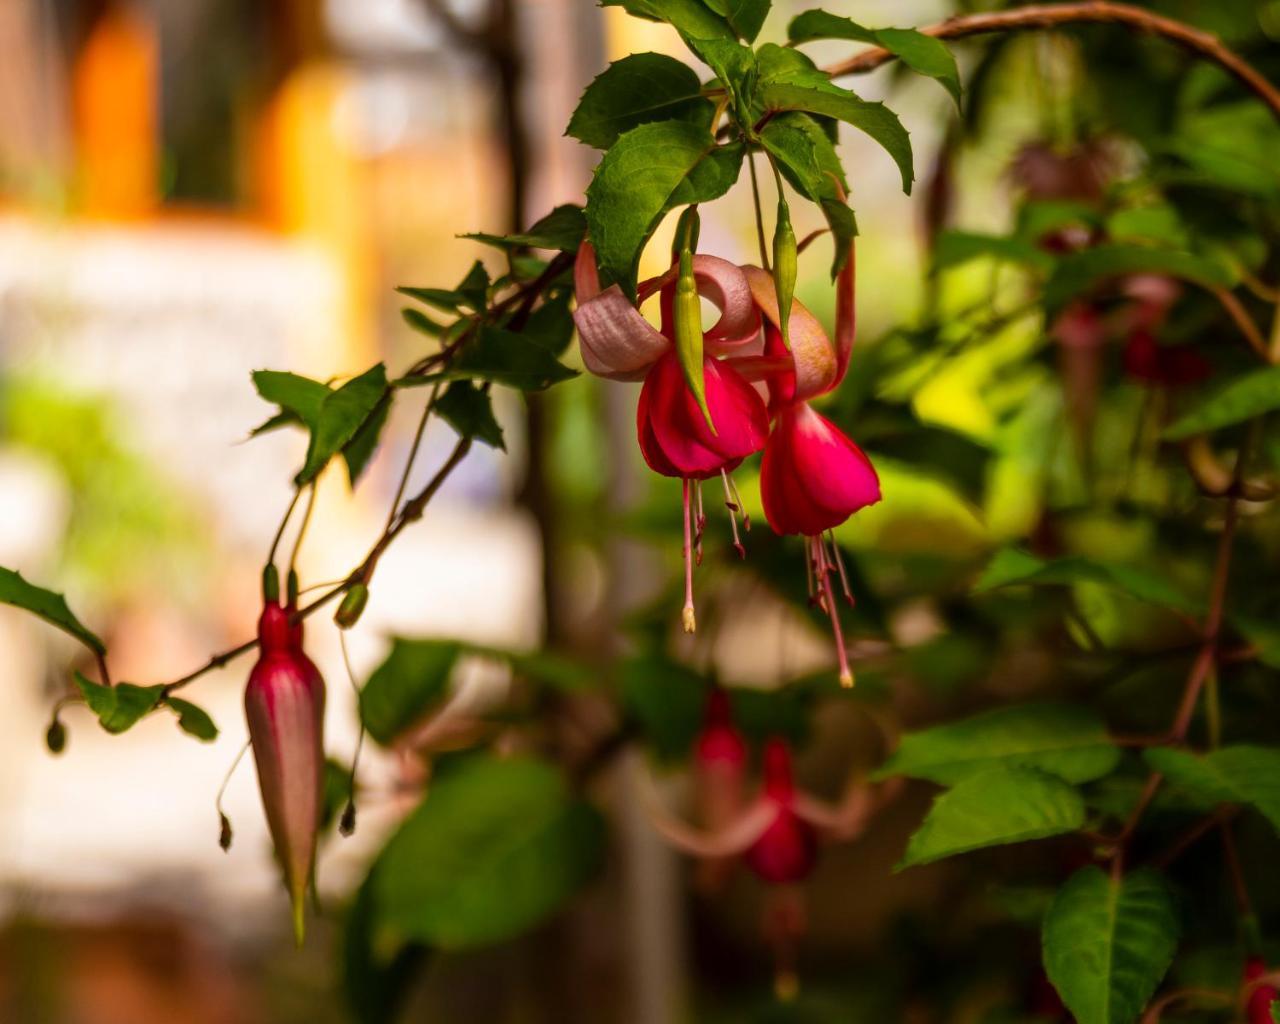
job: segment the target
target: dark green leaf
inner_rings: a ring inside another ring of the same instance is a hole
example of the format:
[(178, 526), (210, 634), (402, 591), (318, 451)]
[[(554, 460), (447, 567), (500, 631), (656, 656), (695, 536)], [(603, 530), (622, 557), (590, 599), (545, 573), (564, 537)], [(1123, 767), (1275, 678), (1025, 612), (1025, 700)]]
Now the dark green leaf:
[(705, 0), (707, 6), (724, 18), (737, 35), (749, 42), (754, 42), (770, 10), (772, 0)]
[[(321, 407), (332, 390), (324, 383), (283, 371), (259, 370), (251, 373), (256, 390), (263, 399), (280, 407), (283, 412), (291, 414), (309, 428), (313, 428), (319, 419)], [(255, 434), (271, 428), (265, 424), (254, 432)]]
[(672, 25), (686, 37), (698, 39), (709, 38), (733, 38), (735, 33), (726, 20), (716, 14), (701, 0), (601, 0), (601, 6), (619, 6), (632, 15), (650, 20), (666, 22)]
[(558, 910), (596, 871), (603, 853), (604, 828), (598, 814), (588, 805), (573, 798), (558, 770), (543, 762), (523, 758), (507, 760), (479, 758), (466, 760), (435, 780), (424, 802), (406, 820), (379, 857), (372, 876), (378, 920), (412, 939), (447, 949), (463, 949), (500, 942), (528, 930)]
[(1215, 803), (1237, 803), (1251, 805), (1261, 812), (1276, 829), (1280, 831), (1280, 750), (1250, 745), (1235, 745), (1222, 748), (1202, 756), (1170, 748), (1150, 748), (1144, 755), (1151, 767), (1165, 775), (1172, 784)]
[(343, 987), (349, 1008), (358, 1024), (394, 1024), (429, 952), (427, 948), (419, 944), (400, 941), (380, 927), (376, 913), (373, 878), (371, 874), (357, 891), (343, 928), (342, 955)]
[(466, 298), (454, 290), (435, 288), (424, 288), (405, 286), (399, 286), (395, 291), (446, 312), (455, 313), (466, 303)]
[(101, 639), (81, 623), (69, 608), (63, 595), (31, 584), (16, 571), (0, 566), (0, 602), (24, 609), (74, 637), (95, 653), (101, 655), (106, 653), (106, 648)]
[(1068, 255), (1060, 260), (1045, 286), (1042, 297), (1048, 317), (1052, 319), (1067, 303), (1101, 282), (1116, 277), (1136, 273), (1156, 273), (1169, 275), (1211, 287), (1225, 287), (1231, 283), (1230, 274), (1218, 264), (1185, 252), (1133, 245), (1114, 244), (1097, 246)]
[(1050, 271), (1056, 262), (1051, 255), (1033, 243), (1019, 237), (987, 235), (960, 231), (944, 231), (937, 238), (934, 253), (934, 270), (941, 270), (960, 265), (977, 258), (988, 257), (999, 261), (1016, 263), (1038, 271)]
[(734, 109), (740, 116), (741, 121), (754, 120), (750, 112), (749, 104), (756, 77), (756, 61), (752, 49), (733, 40), (715, 39), (688, 39), (687, 43), (696, 55), (711, 68), (720, 84), (728, 91)]
[(437, 708), (445, 697), (449, 678), (460, 647), (455, 641), (394, 639), (390, 654), (371, 675), (360, 694), (360, 711), (370, 737), (387, 746), (400, 734)]
[(690, 669), (655, 652), (629, 658), (623, 665), (621, 675), (623, 704), (630, 716), (638, 723), (648, 745), (658, 760), (672, 762), (685, 758), (701, 727), (707, 690), (704, 680)]
[(837, 86), (805, 56), (797, 51), (766, 43), (758, 52), (759, 79), (754, 96), (765, 111), (798, 110), (834, 117), (868, 134), (884, 148), (899, 166), (904, 192), (910, 193), (914, 176), (911, 147), (908, 134), (895, 113), (881, 103), (864, 101), (851, 91)]
[(1163, 436), (1165, 440), (1181, 440), (1245, 421), (1280, 408), (1280, 366), (1273, 366), (1252, 371), (1225, 383), (1199, 402), (1164, 431)]
[(459, 284), (455, 290), (467, 303), (474, 310), (479, 311), (485, 308), (487, 304), (487, 296), (491, 281), (487, 270), (483, 262), (476, 260), (464, 278)]
[(642, 124), (664, 120), (687, 121), (707, 132), (715, 108), (711, 100), (701, 96), (701, 83), (696, 73), (684, 62), (656, 53), (641, 53), (629, 56), (612, 64), (587, 87), (571, 119), (566, 133), (584, 143), (600, 149), (607, 149), (624, 133)]
[(351, 440), (342, 448), (342, 456), (347, 467), (349, 484), (353, 489), (364, 471), (376, 449), (389, 414), (392, 401), (392, 392), (390, 388)]
[(453, 379), (483, 379), (522, 390), (540, 390), (578, 375), (558, 361), (550, 351), (520, 334), (498, 328), (485, 326), (481, 328), (476, 337), (465, 346), (444, 375)]
[(218, 732), (216, 725), (206, 711), (193, 703), (179, 698), (169, 697), (164, 701), (178, 716), (178, 724), (181, 729), (201, 741), (210, 742), (216, 739)]
[(586, 223), (582, 208), (574, 204), (559, 205), (523, 233), (501, 236), (482, 233), (472, 233), (462, 236), (502, 248), (510, 249), (527, 248), (549, 249), (570, 252), (576, 251), (586, 232)]
[(875, 32), (860, 25), (848, 18), (836, 15), (820, 9), (813, 9), (801, 13), (792, 19), (788, 27), (788, 40), (796, 44), (822, 39), (838, 39), (869, 43), (876, 43)]
[(97, 716), (103, 728), (109, 733), (116, 734), (125, 732), (156, 707), (165, 687), (161, 684), (143, 687), (128, 683), (122, 683), (112, 686), (97, 684), (75, 672), (75, 681), (88, 706)]
[[(387, 383), (384, 365), (380, 363), (328, 394), (321, 405), (312, 433), (311, 441), (304, 466), (295, 479), (297, 486), (303, 486), (316, 478), (332, 457), (351, 443), (369, 420), (375, 419), (381, 406), (381, 415), (385, 418), (385, 402), (387, 391)], [(369, 450), (362, 453), (365, 460), (373, 448), (369, 444)]]
[(495, 448), (506, 450), (503, 433), (493, 414), (491, 397), (487, 392), (467, 381), (455, 381), (436, 399), (435, 412), (448, 422), (461, 437), (474, 437)]
[(572, 291), (566, 290), (545, 299), (531, 314), (519, 333), (558, 356), (564, 353), (572, 340), (575, 327), (571, 309)]
[(447, 329), (445, 325), (438, 324), (420, 311), (409, 306), (401, 310), (402, 317), (407, 325), (413, 329), (431, 337), (440, 337)]
[(936, 799), (925, 820), (911, 838), (899, 869), (926, 863), (979, 848), (1039, 839), (1076, 831), (1084, 825), (1085, 809), (1081, 796), (1073, 786), (1058, 777), (1026, 768), (994, 768), (965, 778)]
[(1095, 780), (1114, 770), (1120, 754), (1110, 741), (1103, 720), (1090, 710), (1066, 704), (1024, 704), (985, 712), (974, 717), (906, 735), (897, 750), (877, 773), (881, 777), (905, 775), (950, 785), (991, 767), (1033, 768), (1075, 784)]
[(1079, 1024), (1131, 1024), (1145, 1008), (1167, 970), (1176, 950), (1179, 924), (1167, 886), (1161, 877), (1150, 869), (1115, 878), (1095, 866), (1077, 871), (1057, 893), (1046, 917), (1043, 930), (1043, 956), (1047, 974)]
[(733, 184), (741, 165), (743, 146), (718, 147), (708, 131), (683, 121), (664, 121), (643, 125), (623, 135), (602, 158), (587, 192), (586, 216), (605, 284), (617, 282), (633, 297), (641, 251), (664, 214), (674, 206), (717, 198)]

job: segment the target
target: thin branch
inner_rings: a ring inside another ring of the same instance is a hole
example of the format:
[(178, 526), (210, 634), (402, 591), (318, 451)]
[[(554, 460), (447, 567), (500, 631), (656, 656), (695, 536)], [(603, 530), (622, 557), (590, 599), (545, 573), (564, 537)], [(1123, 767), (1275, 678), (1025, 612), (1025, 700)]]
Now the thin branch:
[(1271, 362), (1267, 342), (1261, 331), (1233, 293), (1222, 287), (1211, 287), (1210, 291), (1229, 315), (1256, 353), (1265, 361)]
[[(1280, 121), (1280, 90), (1257, 70), (1210, 33), (1139, 7), (1105, 0), (1089, 0), (1089, 2), (1029, 5), (1005, 11), (960, 15), (921, 29), (922, 33), (941, 39), (953, 39), (994, 32), (1049, 29), (1068, 24), (1089, 23), (1120, 24), (1165, 38), (1202, 58), (1216, 63), (1258, 96)], [(868, 72), (894, 59), (896, 55), (883, 48), (871, 48), (824, 69), (834, 77)]]

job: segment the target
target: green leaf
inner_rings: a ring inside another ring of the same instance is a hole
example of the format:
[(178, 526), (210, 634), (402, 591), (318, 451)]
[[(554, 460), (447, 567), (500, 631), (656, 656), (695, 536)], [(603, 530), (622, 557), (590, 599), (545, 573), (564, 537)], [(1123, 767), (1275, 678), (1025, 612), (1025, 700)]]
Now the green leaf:
[(140, 686), (128, 683), (120, 683), (114, 686), (102, 685), (87, 679), (79, 673), (75, 673), (75, 681), (87, 705), (97, 716), (102, 726), (108, 733), (117, 734), (125, 732), (156, 707), (163, 693), (164, 685)]
[(481, 233), (471, 233), (461, 236), (505, 249), (533, 248), (575, 252), (586, 233), (586, 223), (582, 208), (574, 204), (563, 204), (555, 208), (525, 232), (503, 236)]
[(352, 438), (342, 449), (342, 455), (347, 468), (349, 484), (353, 489), (364, 471), (376, 449), (389, 414), (393, 393), (389, 388), (377, 405)]
[(970, 718), (905, 735), (898, 749), (876, 774), (880, 777), (903, 775), (951, 785), (992, 767), (1029, 768), (1055, 775), (1071, 783), (1084, 783), (1109, 774), (1119, 761), (1120, 751), (1111, 743), (1102, 720), (1094, 711), (1072, 705), (1043, 703), (1018, 705), (985, 712)]
[[(331, 393), (331, 389), (323, 383), (290, 372), (266, 370), (256, 370), (251, 375), (256, 390), (263, 399), (280, 407), (283, 412), (291, 414), (309, 428), (313, 428), (318, 421), (324, 401)], [(265, 426), (254, 433), (264, 430)]]
[(994, 768), (967, 777), (937, 798), (924, 821), (911, 838), (898, 870), (981, 848), (1038, 839), (1076, 831), (1084, 825), (1085, 811), (1083, 799), (1072, 785), (1055, 776), (1025, 768)]
[(491, 395), (467, 381), (454, 381), (438, 398), (435, 405), (435, 412), (448, 422), (461, 437), (474, 437), (495, 448), (505, 451), (505, 444), (502, 430), (493, 414)]
[(1169, 275), (1210, 287), (1225, 287), (1231, 284), (1231, 275), (1220, 265), (1185, 252), (1134, 245), (1114, 244), (1093, 247), (1063, 257), (1046, 284), (1042, 296), (1048, 318), (1052, 319), (1067, 303), (1104, 280), (1135, 273), (1156, 273)]
[(1253, 806), (1265, 816), (1275, 829), (1280, 830), (1280, 750), (1252, 745), (1233, 745), (1199, 756), (1186, 751), (1159, 747), (1147, 749), (1144, 756), (1153, 769), (1165, 775), (1171, 783), (1215, 803), (1238, 803)]
[(800, 110), (833, 117), (868, 134), (886, 150), (899, 167), (904, 191), (910, 195), (914, 175), (912, 152), (908, 133), (895, 113), (881, 103), (865, 101), (849, 90), (837, 86), (802, 53), (767, 43), (758, 51), (759, 81), (755, 90), (755, 99), (765, 111)]
[(890, 51), (916, 72), (938, 80), (960, 107), (961, 100), (961, 84), (955, 59), (950, 50), (942, 41), (913, 29), (887, 29), (870, 30), (848, 19), (820, 10), (810, 10), (802, 13), (792, 20), (788, 29), (788, 39), (795, 44), (820, 39), (841, 39), (876, 44)]
[(212, 719), (205, 710), (190, 702), (179, 698), (169, 697), (163, 701), (178, 715), (178, 725), (185, 732), (202, 741), (210, 742), (216, 739), (219, 731)]
[(1043, 954), (1046, 973), (1079, 1024), (1130, 1024), (1141, 1014), (1165, 974), (1176, 950), (1179, 924), (1167, 886), (1159, 874), (1146, 869), (1117, 879), (1092, 865), (1076, 872), (1056, 894), (1043, 926)]
[(344, 994), (354, 1020), (361, 1024), (392, 1024), (396, 1021), (430, 951), (422, 945), (398, 940), (379, 924), (374, 897), (372, 872), (357, 891), (353, 904), (347, 914), (342, 934), (342, 970)]
[(1007, 548), (997, 552), (973, 588), (976, 594), (1011, 585), (1072, 585), (1083, 582), (1101, 583), (1121, 590), (1143, 601), (1190, 615), (1198, 614), (1202, 609), (1201, 601), (1184, 594), (1160, 577), (1132, 566), (1104, 564), (1077, 556), (1045, 561), (1019, 549)]
[(477, 259), (455, 290), (473, 310), (480, 311), (487, 307), (488, 291), (491, 284), (490, 277), (484, 263)]
[(601, 7), (619, 6), (634, 16), (669, 23), (685, 36), (696, 39), (711, 38), (733, 38), (735, 33), (726, 20), (716, 14), (701, 0), (601, 0)]
[(559, 909), (596, 872), (603, 854), (604, 825), (592, 807), (572, 797), (559, 771), (544, 762), (523, 758), (505, 760), (474, 758), (457, 765), (434, 781), (426, 798), (388, 842), (373, 871), (373, 882), (378, 919), (411, 939), (447, 949), (464, 949), (504, 941), (532, 928)]
[(685, 121), (709, 132), (714, 111), (713, 101), (701, 95), (702, 87), (697, 74), (686, 64), (674, 58), (655, 53), (638, 53), (614, 62), (587, 87), (568, 125), (567, 134), (590, 146), (606, 150), (624, 133), (645, 123), (667, 120)]
[(854, 213), (841, 197), (841, 189), (848, 191), (847, 182), (833, 142), (817, 121), (808, 114), (796, 111), (781, 113), (769, 120), (760, 133), (761, 143), (777, 163), (782, 174), (798, 192), (821, 207), (835, 240), (835, 259), (832, 270), (833, 276), (839, 272), (847, 255), (848, 245), (857, 232)]
[(1165, 440), (1175, 441), (1240, 423), (1280, 408), (1280, 366), (1272, 366), (1252, 371), (1225, 383), (1176, 420), (1162, 435)]
[(651, 752), (661, 761), (674, 762), (686, 757), (702, 725), (707, 693), (705, 680), (690, 669), (656, 652), (648, 652), (628, 659), (623, 663), (621, 673), (622, 701), (629, 716), (638, 723)]
[(462, 306), (467, 305), (465, 297), (453, 290), (436, 288), (425, 288), (405, 286), (399, 286), (396, 291), (445, 312), (457, 313)]
[(662, 121), (643, 125), (622, 135), (601, 159), (587, 192), (586, 216), (605, 284), (617, 283), (634, 298), (638, 267), (642, 250), (665, 213), (676, 206), (719, 198), (736, 181), (745, 149), (739, 144), (718, 147), (712, 135), (705, 129), (682, 121)]
[(520, 334), (494, 327), (481, 327), (476, 337), (463, 348), (443, 376), (452, 379), (483, 379), (522, 390), (541, 390), (561, 381), (575, 377), (577, 373), (561, 364), (550, 351)]
[(1280, 1000), (1274, 1000), (1270, 1006), (1270, 1014), (1273, 1024), (1280, 1024)]
[(401, 308), (401, 315), (405, 323), (411, 328), (430, 337), (437, 338), (444, 334), (447, 329), (445, 325), (439, 324), (432, 320), (420, 311), (411, 307)]
[(771, 0), (705, 0), (706, 5), (725, 19), (736, 34), (748, 42), (754, 42), (760, 31), (771, 7)]
[(572, 340), (575, 328), (571, 307), (572, 291), (567, 289), (548, 297), (530, 314), (520, 334), (558, 356), (565, 352)]
[(933, 265), (934, 270), (941, 270), (964, 264), (974, 259), (986, 257), (999, 261), (1015, 263), (1039, 271), (1050, 271), (1055, 263), (1054, 257), (1026, 239), (1014, 236), (998, 236), (959, 231), (944, 231), (939, 236), (935, 245)]
[(456, 641), (394, 638), (391, 653), (371, 675), (360, 693), (360, 713), (370, 736), (382, 745), (390, 745), (399, 735), (438, 707), (445, 697), (449, 679), (460, 649)]
[(31, 584), (17, 572), (0, 566), (0, 602), (24, 609), (74, 637), (96, 654), (102, 655), (106, 654), (106, 647), (100, 638), (81, 623), (69, 608), (63, 595)]
[(304, 466), (295, 479), (297, 486), (303, 486), (316, 478), (332, 457), (348, 445), (384, 403), (388, 389), (384, 364), (380, 363), (328, 394), (323, 401), (313, 427), (310, 446)]

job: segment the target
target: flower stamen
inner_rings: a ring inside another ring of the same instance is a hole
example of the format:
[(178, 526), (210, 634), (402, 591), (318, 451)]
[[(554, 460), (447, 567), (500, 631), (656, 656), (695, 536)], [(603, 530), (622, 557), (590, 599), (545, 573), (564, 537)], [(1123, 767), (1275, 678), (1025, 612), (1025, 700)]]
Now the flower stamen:
[(848, 661), (846, 649), (830, 577), (833, 568), (828, 561), (822, 536), (810, 538), (814, 560), (814, 570), (820, 594), (820, 605), (829, 615), (837, 651), (839, 671), (839, 680), (842, 687), (849, 688), (853, 686), (854, 680)]
[(852, 592), (847, 572), (839, 546), (835, 539), (833, 530), (828, 530), (828, 536), (841, 583), (843, 594), (848, 604), (851, 608), (856, 606), (856, 602)]
[(721, 475), (725, 496), (725, 506), (729, 510), (734, 549), (740, 558), (746, 560), (746, 550), (740, 539), (738, 530), (737, 515), (740, 510), (740, 505), (734, 500), (737, 490), (732, 488), (731, 482), (728, 472), (722, 467)]
[(696, 619), (693, 602), (693, 586), (692, 582), (693, 562), (691, 519), (690, 481), (687, 477), (682, 482), (683, 528), (683, 555), (685, 575), (685, 601), (682, 611), (683, 628), (686, 633), (696, 632)]

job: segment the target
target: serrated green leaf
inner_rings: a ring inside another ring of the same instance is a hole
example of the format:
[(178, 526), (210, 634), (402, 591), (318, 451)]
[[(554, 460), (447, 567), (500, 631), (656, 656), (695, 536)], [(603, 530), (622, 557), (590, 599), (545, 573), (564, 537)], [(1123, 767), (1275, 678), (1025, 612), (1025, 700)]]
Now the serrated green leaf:
[(210, 742), (216, 739), (219, 731), (212, 719), (205, 710), (191, 702), (179, 698), (169, 697), (163, 701), (178, 715), (178, 725), (183, 731), (204, 742)]
[(1159, 875), (1149, 869), (1116, 879), (1092, 865), (1076, 872), (1058, 892), (1043, 923), (1043, 954), (1046, 973), (1079, 1024), (1130, 1024), (1141, 1014), (1165, 974), (1176, 950), (1179, 924), (1167, 886)]
[(399, 286), (396, 291), (445, 312), (455, 313), (466, 304), (465, 297), (453, 290), (448, 289)]
[(505, 443), (502, 430), (493, 414), (491, 395), (467, 381), (454, 381), (437, 399), (434, 409), (462, 437), (473, 437), (497, 449), (505, 450)]
[(20, 608), (29, 612), (69, 634), (97, 654), (104, 655), (107, 649), (101, 639), (81, 623), (68, 606), (63, 595), (37, 586), (25, 580), (17, 571), (0, 566), (0, 602)]
[(741, 144), (719, 146), (707, 130), (681, 121), (663, 121), (642, 125), (621, 136), (600, 161), (587, 192), (586, 217), (605, 285), (616, 282), (634, 298), (640, 253), (665, 213), (676, 206), (715, 199), (724, 194), (737, 178), (744, 151)]
[(561, 364), (550, 351), (520, 334), (494, 327), (483, 327), (474, 339), (465, 346), (450, 366), (446, 376), (456, 379), (479, 378), (523, 390), (541, 390), (578, 374)]
[(1068, 255), (1059, 260), (1043, 291), (1042, 297), (1048, 319), (1052, 319), (1066, 304), (1104, 280), (1135, 273), (1156, 273), (1169, 275), (1210, 287), (1225, 287), (1231, 284), (1231, 275), (1219, 264), (1185, 252), (1136, 245), (1114, 244), (1097, 246)]
[(163, 693), (164, 685), (140, 686), (124, 682), (110, 687), (96, 683), (75, 672), (74, 679), (87, 705), (97, 716), (104, 730), (112, 734), (119, 734), (125, 732), (156, 707)]
[(341, 453), (347, 469), (349, 485), (354, 489), (376, 449), (391, 408), (393, 391), (389, 387), (384, 396), (347, 444), (343, 446)]
[(766, 43), (757, 53), (759, 79), (755, 91), (755, 100), (764, 111), (799, 110), (833, 117), (868, 134), (888, 152), (899, 168), (904, 192), (910, 194), (914, 178), (913, 161), (909, 135), (895, 113), (881, 103), (865, 101), (851, 91), (836, 85), (802, 53)]
[(382, 745), (389, 745), (403, 732), (437, 708), (445, 697), (451, 672), (460, 651), (460, 645), (455, 641), (441, 640), (394, 638), (391, 652), (371, 675), (360, 693), (360, 713), (370, 736)]
[(1273, 366), (1252, 371), (1223, 384), (1199, 402), (1164, 431), (1163, 438), (1172, 441), (1181, 440), (1243, 422), (1280, 408), (1280, 366)]
[(726, 20), (716, 14), (701, 0), (601, 0), (601, 7), (619, 6), (634, 16), (670, 24), (687, 38), (733, 38), (735, 33)]
[(972, 589), (977, 594), (1007, 586), (1020, 585), (1072, 585), (1083, 582), (1101, 583), (1121, 590), (1143, 601), (1190, 615), (1198, 614), (1203, 610), (1201, 601), (1185, 594), (1158, 576), (1138, 567), (1100, 563), (1081, 557), (1068, 557), (1046, 562), (1020, 549), (1006, 548), (996, 553)]
[(409, 938), (446, 949), (463, 949), (500, 942), (522, 933), (557, 911), (597, 870), (603, 855), (604, 827), (599, 815), (587, 804), (572, 797), (560, 772), (546, 763), (525, 758), (507, 759), (477, 758), (463, 762), (435, 779), (424, 802), (407, 818), (378, 859), (372, 876), (378, 920)]
[(701, 95), (702, 87), (697, 74), (686, 64), (674, 58), (655, 53), (638, 53), (614, 62), (586, 88), (565, 133), (594, 148), (607, 149), (624, 133), (645, 123), (668, 120), (686, 121), (708, 132), (714, 112), (714, 102)]
[(991, 258), (1004, 262), (1012, 262), (1039, 271), (1051, 271), (1055, 263), (1054, 257), (1031, 242), (1017, 236), (999, 236), (959, 231), (944, 231), (939, 235), (935, 246), (933, 264), (935, 270), (942, 270), (963, 264), (977, 258)]
[(868, 43), (876, 43), (875, 32), (856, 23), (848, 18), (836, 15), (820, 9), (815, 9), (801, 12), (788, 25), (788, 40), (796, 44), (823, 39), (838, 39)]
[(771, 7), (771, 0), (705, 0), (706, 5), (725, 19), (737, 35), (749, 42), (754, 42), (762, 27)]
[(545, 299), (530, 315), (519, 333), (557, 356), (562, 355), (571, 343), (575, 328), (571, 309), (572, 291), (566, 289)]
[(1062, 778), (1025, 768), (995, 768), (967, 777), (936, 798), (923, 823), (912, 836), (898, 870), (981, 848), (1040, 839), (1076, 831), (1084, 825), (1085, 807), (1079, 792)]
[(375, 416), (386, 397), (388, 385), (384, 365), (380, 363), (328, 394), (323, 401), (312, 430), (311, 441), (304, 466), (295, 478), (295, 483), (301, 487), (314, 480), (334, 456), (352, 442), (365, 423)]
[(505, 249), (534, 248), (571, 252), (576, 251), (586, 232), (586, 223), (582, 208), (575, 204), (559, 205), (524, 232), (503, 236), (481, 233), (471, 233), (461, 236)]
[(1143, 755), (1153, 769), (1165, 775), (1169, 782), (1213, 802), (1248, 804), (1261, 812), (1276, 829), (1280, 832), (1280, 749), (1250, 745), (1233, 745), (1199, 756), (1186, 751), (1161, 747), (1149, 748)]
[(1120, 751), (1110, 742), (1104, 722), (1095, 712), (1071, 704), (1023, 704), (985, 712), (970, 718), (905, 735), (899, 747), (878, 772), (877, 777), (904, 775), (950, 785), (993, 767), (1029, 768), (1055, 775), (1070, 783), (1081, 783), (1100, 778), (1111, 772), (1119, 761)]
[[(319, 418), (321, 407), (332, 390), (323, 383), (286, 371), (256, 370), (251, 375), (256, 390), (263, 399), (280, 407), (283, 412), (291, 414), (305, 426), (312, 429)], [(264, 425), (255, 434), (268, 428)]]

